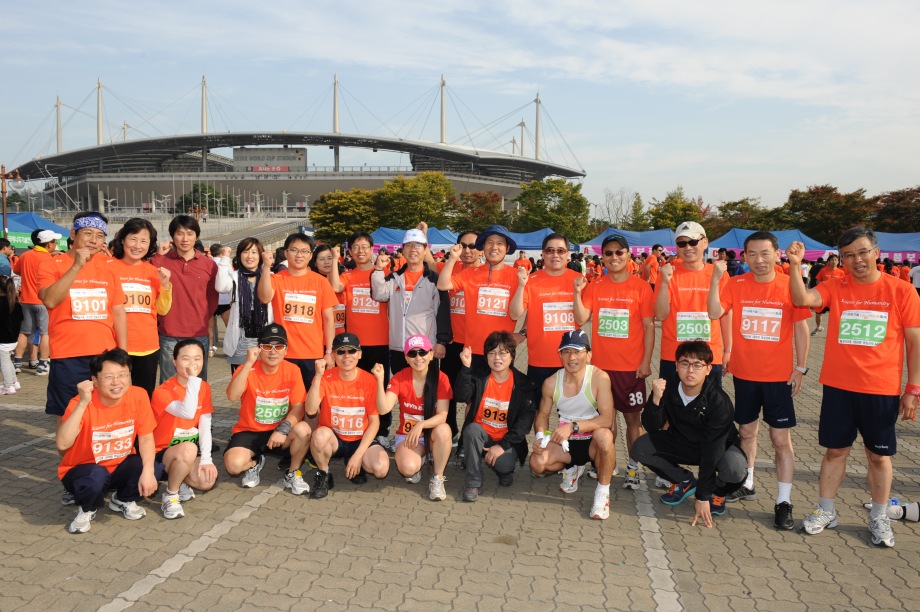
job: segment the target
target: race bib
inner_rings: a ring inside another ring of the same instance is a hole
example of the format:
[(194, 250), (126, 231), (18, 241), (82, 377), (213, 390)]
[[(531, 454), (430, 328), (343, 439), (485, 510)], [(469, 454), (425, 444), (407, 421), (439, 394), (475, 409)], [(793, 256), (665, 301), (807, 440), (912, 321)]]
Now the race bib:
[(288, 398), (265, 398), (257, 395), (255, 405), (255, 422), (268, 425), (278, 423), (287, 416), (289, 404)]
[(450, 313), (456, 315), (465, 315), (465, 296), (463, 291), (459, 291), (450, 297)]
[(331, 406), (332, 428), (339, 436), (363, 436), (366, 427), (365, 422), (365, 412), (363, 407), (347, 407)]
[(741, 320), (741, 334), (744, 339), (772, 342), (779, 342), (782, 317), (782, 310), (773, 308), (742, 307)]
[(379, 314), (380, 310), (379, 303), (371, 298), (370, 288), (356, 287), (353, 289), (352, 302), (352, 312), (366, 314)]
[(508, 410), (510, 402), (504, 402), (489, 398), (484, 398), (482, 417), (483, 424), (491, 427), (495, 429), (507, 429), (508, 425)]
[(575, 329), (575, 318), (573, 310), (573, 302), (545, 302), (543, 305), (543, 328), (545, 332), (560, 332), (570, 331)]
[(106, 288), (71, 288), (69, 292), (71, 302), (72, 318), (75, 320), (103, 320), (107, 319), (107, 295)]
[(154, 301), (151, 287), (140, 283), (122, 282), (122, 288), (126, 298), (125, 305), (125, 313), (138, 313), (151, 314)]
[(416, 425), (423, 420), (423, 415), (420, 415), (403, 413), (403, 425), (400, 433), (404, 435), (408, 435)]
[(479, 291), (477, 305), (477, 313), (481, 315), (503, 317), (508, 315), (508, 309), (510, 294), (510, 290), (497, 287), (482, 287)]
[(844, 310), (841, 314), (838, 336), (838, 344), (865, 346), (877, 346), (883, 342), (887, 336), (888, 316), (887, 312), (867, 310)]
[(676, 318), (677, 338), (677, 342), (682, 342), (699, 339), (707, 342), (711, 342), (711, 322), (707, 312), (678, 312)]
[(197, 445), (199, 440), (199, 430), (195, 427), (186, 429), (180, 428), (176, 428), (169, 444), (170, 447), (184, 442), (191, 442)]
[(598, 335), (605, 338), (624, 339), (628, 339), (629, 325), (629, 309), (607, 308), (600, 308), (598, 318)]
[(283, 320), (293, 322), (312, 324), (314, 320), (317, 300), (315, 295), (287, 293), (285, 295), (283, 309), (284, 311)]
[(130, 454), (133, 450), (135, 429), (133, 423), (124, 427), (110, 431), (96, 431), (92, 433), (92, 450), (96, 464), (106, 461), (123, 458)]
[(339, 333), (339, 330), (344, 330), (345, 324), (346, 313), (344, 304), (337, 304), (333, 309), (336, 333)]

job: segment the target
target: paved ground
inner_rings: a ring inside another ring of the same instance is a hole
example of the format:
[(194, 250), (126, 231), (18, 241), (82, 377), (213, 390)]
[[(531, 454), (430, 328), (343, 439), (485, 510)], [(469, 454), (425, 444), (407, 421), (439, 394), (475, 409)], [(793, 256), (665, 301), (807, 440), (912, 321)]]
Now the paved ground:
[[(523, 610), (579, 609), (696, 610), (916, 609), (920, 542), (915, 523), (896, 523), (896, 549), (873, 548), (866, 526), (864, 457), (852, 462), (839, 498), (840, 526), (815, 537), (772, 529), (774, 481), (768, 439), (762, 430), (757, 476), (758, 500), (734, 504), (711, 530), (690, 526), (692, 503), (673, 508), (661, 504), (647, 474), (640, 491), (621, 490), (622, 477), (614, 478), (610, 520), (603, 522), (587, 519), (595, 483), (585, 477), (578, 492), (567, 497), (558, 490), (559, 476), (537, 479), (524, 469), (511, 488), (500, 488), (490, 472), (481, 501), (469, 505), (457, 500), (463, 476), (453, 464), (448, 471), (448, 501), (428, 502), (426, 481), (412, 486), (394, 475), (358, 488), (343, 478), (341, 464), (334, 464), (335, 488), (326, 500), (314, 501), (282, 491), (272, 458), (257, 489), (243, 489), (223, 472), (215, 490), (185, 504), (186, 518), (165, 521), (156, 502), (145, 503), (147, 518), (132, 523), (103, 508), (89, 533), (75, 536), (65, 530), (76, 511), (60, 505), (52, 422), (42, 409), (47, 380), (24, 371), (20, 394), (0, 398), (0, 610), (275, 609), (333, 610), (359, 608), (422, 610), (458, 609)], [(821, 451), (816, 447), (819, 388), (813, 372), (798, 404), (799, 426), (794, 435), (798, 457), (793, 500), (799, 521), (815, 498)], [(902, 499), (920, 500), (918, 423), (901, 427), (893, 493)], [(215, 439), (224, 446), (237, 409), (223, 398), (229, 372), (219, 360), (211, 367), (217, 409)], [(823, 337), (817, 337), (809, 364), (817, 369), (823, 357)]]

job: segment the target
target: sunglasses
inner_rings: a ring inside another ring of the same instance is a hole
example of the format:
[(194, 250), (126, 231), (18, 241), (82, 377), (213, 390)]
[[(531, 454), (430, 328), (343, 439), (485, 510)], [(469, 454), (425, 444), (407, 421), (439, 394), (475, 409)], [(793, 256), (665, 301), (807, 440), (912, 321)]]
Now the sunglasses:
[(288, 346), (284, 344), (259, 344), (260, 348), (265, 351), (269, 352), (282, 351)]
[(698, 245), (701, 239), (692, 239), (694, 240), (683, 241), (679, 241), (675, 243), (678, 248), (687, 248), (688, 246), (693, 247)]
[(463, 248), (465, 248), (471, 250), (475, 250), (475, 242), (471, 242), (473, 243), (457, 243)]
[(568, 253), (568, 249), (560, 247), (555, 248), (551, 247), (544, 248), (543, 252), (547, 254), (563, 255)]
[(339, 356), (349, 355), (353, 355), (357, 353), (359, 349), (353, 348), (340, 348), (335, 351), (335, 354)]
[(616, 250), (605, 250), (604, 253), (605, 256), (608, 257), (614, 256), (621, 257), (627, 253), (628, 253), (628, 249), (620, 249)]
[(422, 349), (414, 349), (407, 352), (406, 354), (409, 358), (426, 357), (430, 351)]

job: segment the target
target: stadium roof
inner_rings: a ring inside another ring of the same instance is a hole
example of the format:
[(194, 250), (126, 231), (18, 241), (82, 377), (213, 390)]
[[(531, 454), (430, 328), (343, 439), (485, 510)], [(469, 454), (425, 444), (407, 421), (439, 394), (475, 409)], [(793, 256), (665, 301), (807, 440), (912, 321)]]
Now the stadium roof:
[[(34, 180), (55, 177), (71, 177), (97, 173), (155, 173), (172, 171), (168, 168), (196, 154), (199, 166), (201, 150), (269, 145), (276, 146), (331, 146), (383, 150), (409, 154), (416, 170), (449, 170), (488, 176), (537, 180), (550, 176), (569, 178), (585, 177), (585, 172), (549, 162), (510, 154), (461, 146), (383, 137), (327, 133), (271, 132), (229, 132), (182, 135), (110, 143), (37, 158), (17, 168), (24, 180)], [(230, 159), (208, 154), (208, 171), (233, 171)]]

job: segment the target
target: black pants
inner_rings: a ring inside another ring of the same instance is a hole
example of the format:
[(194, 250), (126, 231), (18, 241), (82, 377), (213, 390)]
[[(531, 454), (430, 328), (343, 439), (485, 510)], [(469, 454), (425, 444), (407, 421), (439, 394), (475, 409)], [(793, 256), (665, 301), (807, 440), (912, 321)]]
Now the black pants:
[[(701, 456), (700, 447), (690, 443), (683, 437), (675, 434), (670, 430), (661, 430), (647, 433), (636, 440), (631, 449), (632, 458), (650, 469), (657, 475), (673, 483), (683, 482), (693, 477), (693, 473), (681, 465), (699, 466)], [(733, 445), (728, 447), (716, 466), (716, 483), (714, 495), (724, 496), (736, 490), (742, 486), (747, 475), (747, 457), (739, 446)]]
[(151, 399), (153, 392), (157, 385), (157, 374), (159, 362), (159, 354), (157, 350), (152, 353), (144, 356), (131, 356), (132, 366), (131, 373), (132, 385), (144, 388)]
[[(115, 489), (120, 502), (129, 502), (139, 500), (138, 482), (143, 468), (141, 457), (136, 454), (128, 455), (111, 473), (104, 467), (96, 464), (81, 464), (73, 467), (62, 477), (62, 483), (65, 489), (74, 495), (75, 502), (85, 511), (95, 511), (103, 505), (106, 492)], [(162, 464), (155, 463), (155, 478), (161, 479), (164, 473)]]
[[(442, 371), (447, 375), (453, 389), (456, 389), (456, 382), (462, 366), (460, 359), (460, 354), (463, 349), (463, 343), (454, 342), (446, 347), (446, 354), (445, 358), (441, 360), (440, 366)], [(452, 436), (456, 436), (459, 430), (457, 420), (457, 403), (454, 397), (449, 403), (447, 422), (451, 429)]]

